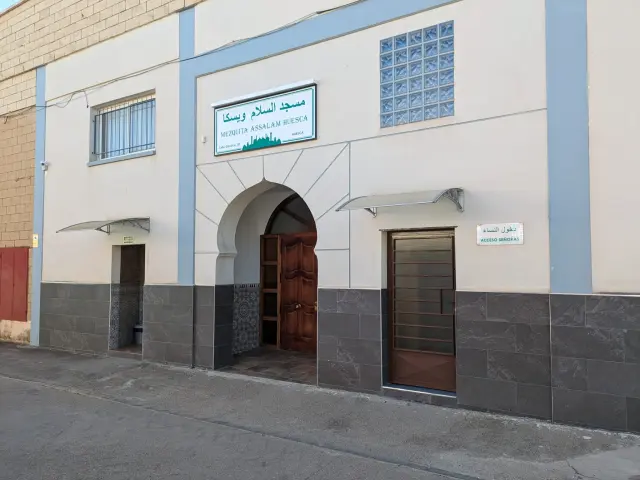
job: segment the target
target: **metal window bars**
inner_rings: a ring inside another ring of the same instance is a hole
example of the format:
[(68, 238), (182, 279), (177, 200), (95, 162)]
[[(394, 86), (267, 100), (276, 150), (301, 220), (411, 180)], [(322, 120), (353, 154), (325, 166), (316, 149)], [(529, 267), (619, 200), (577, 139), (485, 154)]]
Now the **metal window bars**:
[(100, 109), (94, 118), (94, 139), (93, 152), (96, 160), (106, 159), (155, 149), (155, 134), (156, 100), (152, 95), (141, 98), (137, 98), (125, 103), (121, 103)]

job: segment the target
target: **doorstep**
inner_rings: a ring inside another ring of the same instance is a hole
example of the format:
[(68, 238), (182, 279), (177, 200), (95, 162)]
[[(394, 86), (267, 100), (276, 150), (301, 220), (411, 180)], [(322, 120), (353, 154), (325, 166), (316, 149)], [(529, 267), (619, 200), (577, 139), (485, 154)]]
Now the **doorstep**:
[(453, 408), (458, 408), (457, 396), (453, 393), (437, 391), (420, 388), (398, 385), (383, 385), (383, 395), (392, 398), (432, 405)]
[(135, 360), (142, 360), (142, 346), (136, 345), (131, 346), (120, 349), (108, 350), (107, 355), (111, 357), (132, 359)]

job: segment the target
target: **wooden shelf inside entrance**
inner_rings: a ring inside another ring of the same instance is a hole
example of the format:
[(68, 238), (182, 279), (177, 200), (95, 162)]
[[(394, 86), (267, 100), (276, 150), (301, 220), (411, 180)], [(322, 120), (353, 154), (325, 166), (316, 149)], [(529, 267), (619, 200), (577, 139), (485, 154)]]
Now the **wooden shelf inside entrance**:
[(272, 345), (279, 348), (279, 333), (280, 325), (279, 321), (280, 301), (279, 281), (280, 273), (279, 256), (280, 258), (280, 239), (278, 235), (261, 235), (260, 283), (261, 287), (260, 292), (260, 343), (263, 345)]

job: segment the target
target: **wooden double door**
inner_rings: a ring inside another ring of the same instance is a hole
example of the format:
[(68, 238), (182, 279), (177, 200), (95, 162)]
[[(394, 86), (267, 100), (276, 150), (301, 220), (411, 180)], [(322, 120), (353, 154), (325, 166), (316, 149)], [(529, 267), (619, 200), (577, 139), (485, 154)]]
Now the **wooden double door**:
[(318, 267), (314, 249), (317, 239), (316, 232), (284, 235), (263, 235), (261, 239), (262, 246), (261, 265), (261, 304), (262, 318), (261, 339), (263, 344), (276, 346), (281, 349), (315, 354), (317, 347), (317, 289)]
[(453, 231), (426, 231), (422, 232), (390, 232), (388, 239), (388, 279), (389, 299), (390, 379), (392, 383), (452, 392), (456, 390), (455, 330), (455, 289), (454, 236)]

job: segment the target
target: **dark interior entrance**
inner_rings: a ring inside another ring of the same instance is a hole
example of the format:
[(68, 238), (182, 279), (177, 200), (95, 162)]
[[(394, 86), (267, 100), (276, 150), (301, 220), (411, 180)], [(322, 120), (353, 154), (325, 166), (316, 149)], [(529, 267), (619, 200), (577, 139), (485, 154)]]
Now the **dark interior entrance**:
[(117, 322), (118, 340), (118, 349), (141, 350), (142, 340), (143, 301), (142, 297), (145, 278), (145, 245), (126, 245), (120, 247), (120, 273), (119, 284), (113, 293), (114, 299), (118, 303), (117, 318), (112, 319)]
[(455, 290), (454, 235), (452, 229), (443, 231), (399, 232), (390, 233), (388, 239), (388, 275), (390, 319), (389, 325), (390, 351), (390, 381), (395, 384), (420, 387), (451, 392), (456, 391), (455, 332)]
[(303, 199), (293, 193), (277, 206), (268, 221), (264, 234), (260, 236), (259, 331), (260, 348), (236, 355), (234, 365), (229, 369), (240, 373), (302, 383), (315, 384), (317, 376), (316, 354), (317, 346), (317, 294), (318, 266), (314, 250), (317, 239), (315, 223), (311, 212)]

